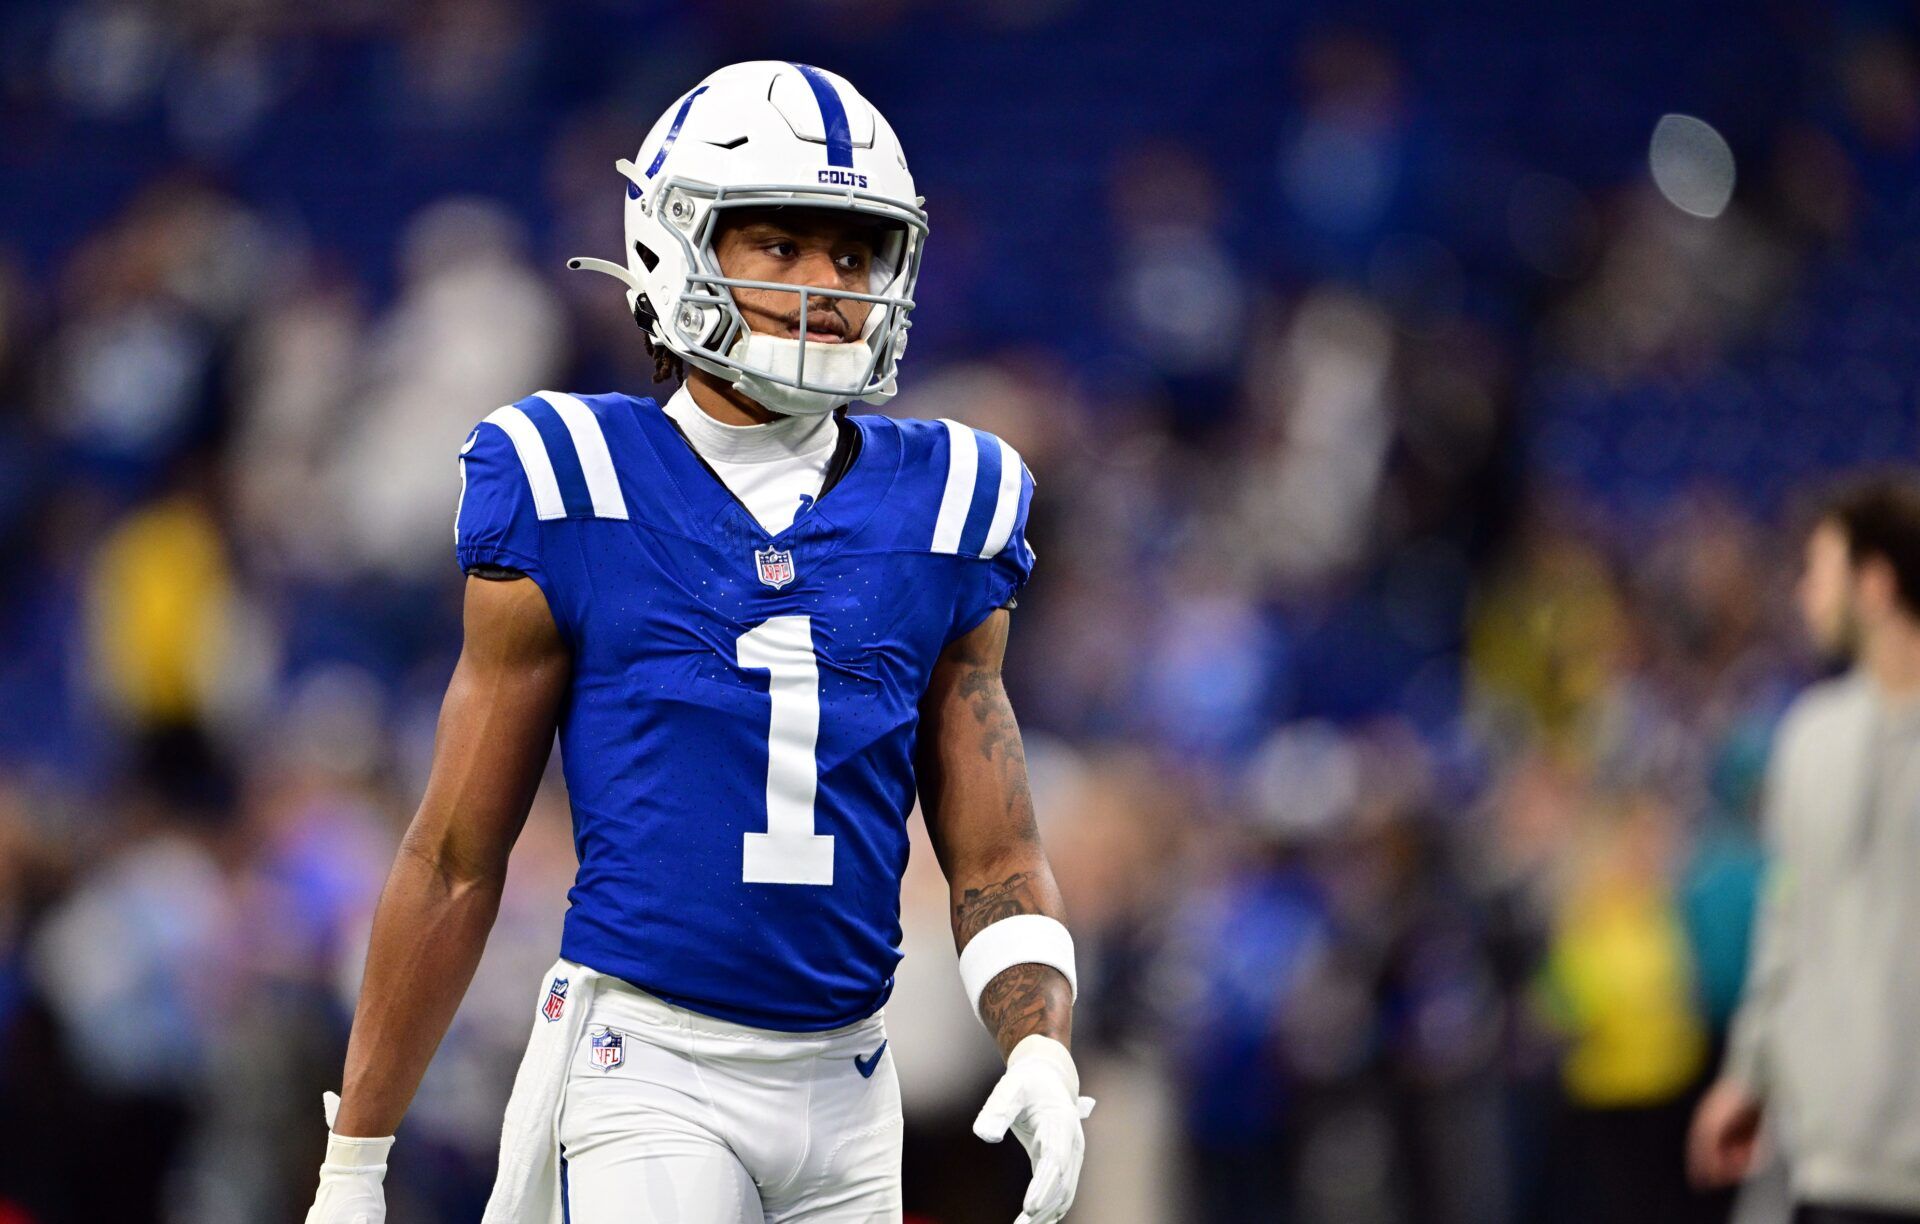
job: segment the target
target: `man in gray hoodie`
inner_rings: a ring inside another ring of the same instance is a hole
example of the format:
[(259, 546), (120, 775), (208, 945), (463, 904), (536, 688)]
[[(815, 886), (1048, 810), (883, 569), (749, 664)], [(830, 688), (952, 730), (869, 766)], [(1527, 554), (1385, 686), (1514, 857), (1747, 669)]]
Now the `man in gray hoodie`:
[(1689, 1164), (1699, 1185), (1727, 1185), (1747, 1175), (1761, 1146), (1762, 1122), (1787, 1159), (1798, 1224), (1920, 1224), (1920, 479), (1883, 475), (1854, 484), (1828, 502), (1809, 536), (1798, 594), (1801, 615), (1819, 647), (1852, 665), (1843, 676), (1813, 685), (1795, 701), (1776, 734), (1763, 811), (1772, 864), (1754, 942), (1754, 959), (1721, 1076), (1698, 1107), (1689, 1142)]

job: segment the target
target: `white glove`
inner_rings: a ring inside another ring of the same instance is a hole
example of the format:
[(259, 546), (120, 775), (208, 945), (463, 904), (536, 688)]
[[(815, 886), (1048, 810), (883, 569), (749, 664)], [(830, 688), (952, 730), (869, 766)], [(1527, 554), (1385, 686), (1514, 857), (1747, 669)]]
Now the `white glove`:
[[(384, 1224), (386, 1213), (382, 1184), (387, 1168), (386, 1158), (395, 1138), (357, 1138), (330, 1134), (325, 1160), (320, 1169), (320, 1182), (316, 1197), (305, 1218), (305, 1224)], [(338, 1095), (329, 1091), (323, 1095), (325, 1118), (331, 1130), (341, 1101)]]
[(1034, 1173), (1016, 1224), (1054, 1224), (1064, 1218), (1074, 1199), (1084, 1154), (1084, 1138), (1081, 1123), (1096, 1104), (1092, 1098), (1079, 1096), (1079, 1074), (1068, 1049), (1058, 1041), (1037, 1033), (1023, 1038), (1009, 1054), (1007, 1068), (972, 1125), (975, 1135), (988, 1142), (1000, 1142), (1010, 1128), (1027, 1152)]

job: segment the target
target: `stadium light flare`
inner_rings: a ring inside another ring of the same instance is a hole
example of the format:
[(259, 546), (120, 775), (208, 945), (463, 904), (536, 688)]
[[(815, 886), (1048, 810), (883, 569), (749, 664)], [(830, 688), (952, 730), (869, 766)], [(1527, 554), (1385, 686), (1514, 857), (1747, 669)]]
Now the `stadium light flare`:
[(1656, 125), (1649, 146), (1649, 168), (1656, 187), (1672, 205), (1692, 215), (1709, 219), (1719, 217), (1730, 202), (1736, 179), (1735, 157), (1725, 138), (1709, 123), (1688, 115), (1670, 113), (1662, 116)]

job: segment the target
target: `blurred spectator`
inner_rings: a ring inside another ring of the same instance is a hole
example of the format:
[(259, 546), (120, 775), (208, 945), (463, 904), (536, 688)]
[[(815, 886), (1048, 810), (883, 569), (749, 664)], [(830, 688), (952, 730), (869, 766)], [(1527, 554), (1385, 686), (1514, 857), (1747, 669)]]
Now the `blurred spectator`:
[(402, 241), (403, 281), (401, 298), (370, 340), (365, 386), (332, 449), (329, 505), (339, 517), (345, 561), (388, 580), (418, 584), (444, 563), (450, 511), (459, 493), (456, 452), (474, 417), (474, 405), (513, 401), (529, 387), (545, 387), (559, 370), (564, 336), (552, 289), (526, 265), (518, 225), (491, 204), (469, 199), (439, 203), (413, 221)]
[(1858, 483), (1827, 500), (1808, 540), (1799, 594), (1805, 625), (1820, 648), (1851, 665), (1847, 674), (1808, 689), (1783, 718), (1768, 779), (1766, 827), (1773, 859), (1755, 941), (1756, 964), (1741, 1003), (1722, 1076), (1701, 1104), (1689, 1152), (1697, 1179), (1717, 1185), (1743, 1177), (1758, 1161), (1761, 1119), (1785, 1147), (1801, 1224), (1848, 1224), (1920, 1219), (1914, 1126), (1905, 1113), (1913, 1096), (1906, 1030), (1912, 997), (1920, 987), (1909, 952), (1916, 891), (1904, 848), (1916, 836), (1916, 693), (1920, 693), (1920, 478), (1904, 472)]

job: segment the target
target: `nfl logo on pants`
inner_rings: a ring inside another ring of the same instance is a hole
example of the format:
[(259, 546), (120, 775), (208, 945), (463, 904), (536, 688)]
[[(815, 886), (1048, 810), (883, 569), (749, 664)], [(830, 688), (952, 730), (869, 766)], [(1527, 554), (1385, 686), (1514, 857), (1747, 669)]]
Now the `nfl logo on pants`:
[(564, 1011), (569, 985), (569, 978), (554, 978), (541, 1009), (542, 1014), (548, 1022), (558, 1021)]
[(791, 550), (766, 550), (755, 550), (758, 576), (762, 583), (777, 590), (791, 583), (795, 576)]
[(623, 1034), (608, 1029), (592, 1035), (590, 1042), (590, 1062), (592, 1066), (605, 1071), (618, 1067), (624, 1060), (624, 1045)]

